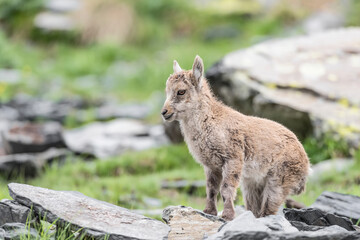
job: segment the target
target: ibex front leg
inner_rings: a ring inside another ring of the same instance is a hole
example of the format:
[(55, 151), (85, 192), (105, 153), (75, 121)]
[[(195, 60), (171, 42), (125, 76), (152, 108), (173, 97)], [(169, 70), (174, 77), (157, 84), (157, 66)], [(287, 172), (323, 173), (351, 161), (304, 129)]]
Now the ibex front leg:
[(240, 180), (241, 168), (241, 164), (240, 160), (230, 160), (224, 164), (223, 169), (223, 181), (221, 187), (221, 194), (224, 204), (224, 208), (222, 216), (225, 220), (230, 221), (228, 220), (233, 220), (235, 216), (234, 201), (236, 197), (238, 186), (239, 188)]
[(222, 175), (221, 171), (214, 171), (210, 169), (205, 167), (206, 181), (207, 181), (206, 190), (207, 195), (206, 202), (206, 206), (203, 212), (213, 215), (217, 216), (217, 206), (216, 208), (217, 197), (220, 188), (220, 184), (222, 180)]

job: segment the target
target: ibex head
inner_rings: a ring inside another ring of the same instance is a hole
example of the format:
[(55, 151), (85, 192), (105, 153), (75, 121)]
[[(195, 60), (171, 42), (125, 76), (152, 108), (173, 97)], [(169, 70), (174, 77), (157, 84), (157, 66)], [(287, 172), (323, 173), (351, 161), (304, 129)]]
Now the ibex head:
[(174, 59), (173, 69), (174, 73), (167, 79), (166, 86), (166, 99), (161, 113), (165, 121), (181, 120), (190, 114), (194, 114), (193, 110), (197, 110), (196, 109), (199, 103), (200, 98), (202, 97), (202, 93), (201, 93), (204, 82), (203, 76), (204, 74), (204, 67), (202, 59), (198, 56), (196, 56), (194, 61), (192, 70), (182, 70), (179, 64)]

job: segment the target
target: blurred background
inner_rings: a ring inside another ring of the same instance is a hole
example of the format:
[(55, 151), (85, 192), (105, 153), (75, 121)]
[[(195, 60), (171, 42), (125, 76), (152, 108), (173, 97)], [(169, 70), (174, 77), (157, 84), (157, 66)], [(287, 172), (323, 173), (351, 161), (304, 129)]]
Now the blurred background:
[[(297, 133), (317, 171), (308, 184), (306, 192), (295, 199), (309, 206), (323, 190), (360, 195), (360, 173), (359, 126), (352, 123), (335, 127), (321, 133), (312, 130), (314, 122), (313, 113), (305, 115), (305, 122), (297, 121), (298, 112), (274, 116), (248, 111), (222, 93), (216, 70), (224, 56), (239, 49), (244, 49), (279, 38), (285, 39), (301, 35), (317, 34), (334, 29), (360, 26), (360, 2), (356, 0), (194, 0), (22, 0), (0, 0), (0, 121), (1, 141), (0, 150), (1, 198), (9, 198), (6, 184), (15, 181), (58, 190), (75, 190), (89, 196), (135, 210), (152, 217), (160, 217), (163, 207), (170, 205), (184, 205), (202, 209), (205, 203), (205, 179), (202, 167), (192, 159), (176, 125), (164, 126), (159, 113), (165, 98), (164, 88), (166, 79), (172, 72), (172, 62), (175, 58), (183, 69), (190, 69), (197, 53), (203, 58), (208, 76), (219, 98), (243, 112), (272, 118), (286, 125)], [(360, 119), (358, 115), (360, 104), (357, 97), (350, 95), (334, 98), (329, 94), (328, 98), (341, 107), (354, 113), (354, 122)], [(350, 88), (359, 91), (360, 47), (359, 35), (356, 35), (358, 44), (348, 51), (357, 77)], [(325, 107), (321, 109), (322, 116), (339, 113)], [(235, 204), (243, 204), (240, 191)], [(265, 83), (270, 89), (275, 88), (274, 83)], [(320, 88), (321, 94), (326, 94), (327, 88)], [(334, 83), (338, 79), (333, 76), (328, 79)], [(282, 65), (282, 72), (289, 70)], [(316, 97), (318, 90), (311, 90)]]

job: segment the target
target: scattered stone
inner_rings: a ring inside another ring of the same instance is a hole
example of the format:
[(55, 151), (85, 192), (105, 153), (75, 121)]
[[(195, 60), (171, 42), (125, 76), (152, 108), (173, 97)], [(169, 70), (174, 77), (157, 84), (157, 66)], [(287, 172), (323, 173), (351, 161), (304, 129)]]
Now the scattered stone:
[(239, 231), (239, 225), (238, 229), (233, 231), (228, 231), (223, 234), (220, 238), (213, 238), (212, 236), (208, 239), (217, 239), (228, 240), (241, 239), (264, 240), (262, 239), (271, 240), (296, 240), (300, 239), (313, 240), (335, 240), (333, 239), (342, 240), (355, 240), (360, 238), (360, 232), (349, 232), (342, 228), (338, 226), (332, 226), (312, 232), (313, 231), (295, 232), (286, 233), (280, 232), (276, 232), (254, 231)]
[(142, 199), (144, 203), (147, 207), (161, 207), (162, 205), (162, 201), (160, 199), (148, 197), (143, 197), (143, 199)]
[(14, 122), (8, 129), (2, 133), (2, 141), (5, 148), (7, 154), (26, 153), (42, 152), (50, 148), (54, 147), (61, 148), (66, 147), (62, 137), (62, 128), (60, 124), (55, 122), (48, 122), (41, 124), (37, 124), (25, 122)]
[(318, 136), (330, 131), (335, 131), (347, 140), (351, 147), (357, 148), (360, 143), (360, 96), (357, 91), (360, 87), (358, 79), (360, 72), (360, 28), (355, 28), (329, 31), (309, 36), (297, 37), (281, 40), (275, 40), (261, 43), (247, 49), (237, 51), (229, 54), (207, 71), (207, 77), (212, 86), (214, 93), (226, 103), (245, 114), (254, 115), (271, 119), (280, 122), (296, 133), (299, 138), (303, 138), (311, 134)]
[(212, 234), (216, 233), (218, 228), (225, 223), (225, 220), (212, 215), (206, 214), (198, 210), (189, 207), (179, 206), (171, 206), (164, 209), (162, 219), (169, 225), (171, 229), (168, 235), (168, 239), (178, 240), (183, 239), (202, 239)]
[(99, 158), (104, 158), (118, 155), (126, 151), (131, 150), (138, 151), (160, 146), (169, 143), (164, 133), (161, 134), (159, 128), (155, 127), (150, 127), (136, 120), (126, 119), (118, 119), (109, 122), (103, 123), (96, 122), (77, 129), (65, 131), (64, 134), (64, 138), (67, 146), (76, 153), (89, 154)]
[(10, 194), (14, 200), (26, 206), (33, 207), (34, 212), (44, 218), (46, 215), (46, 221), (51, 223), (57, 220), (57, 224), (65, 225), (70, 223), (73, 230), (84, 229), (84, 233), (89, 237), (103, 238), (107, 235), (111, 239), (162, 239), (168, 235), (169, 230), (168, 226), (159, 221), (136, 214), (126, 209), (101, 201), (88, 197), (78, 192), (64, 191), (56, 191), (38, 187), (22, 184), (11, 183), (8, 185)]
[(326, 213), (318, 209), (310, 208), (306, 209), (284, 209), (285, 218), (289, 221), (295, 221), (302, 222), (308, 225), (323, 226), (328, 226), (337, 225), (349, 231), (355, 231), (355, 230), (352, 223), (348, 218), (337, 216), (333, 214), (329, 213)]
[(9, 120), (30, 121), (43, 120), (61, 122), (61, 123), (65, 121), (66, 117), (74, 113), (83, 109), (99, 107), (103, 103), (95, 102), (88, 102), (79, 98), (73, 98), (63, 99), (57, 102), (49, 101), (42, 99), (38, 99), (25, 95), (19, 95), (14, 98), (8, 102), (0, 104), (0, 113), (2, 113), (0, 117), (2, 119)]
[(328, 192), (326, 191), (321, 194), (311, 206), (313, 208), (319, 209), (325, 212), (334, 214), (348, 218), (349, 217), (355, 225), (360, 218), (360, 197), (352, 195), (344, 194), (333, 192)]
[(68, 149), (62, 149), (52, 148), (42, 153), (34, 154), (16, 154), (0, 156), (0, 175), (8, 179), (11, 179), (21, 177), (29, 178), (37, 176), (41, 171), (43, 167), (47, 164), (51, 164), (55, 159), (59, 163), (63, 162), (71, 153)]
[(40, 235), (38, 233), (35, 229), (31, 228), (30, 228), (26, 225), (22, 223), (7, 223), (0, 227), (0, 239), (11, 240), (15, 240), (25, 239), (32, 240), (41, 239)]
[(12, 200), (4, 199), (0, 201), (0, 226), (1, 226), (7, 223), (21, 223), (26, 224), (27, 220), (31, 221), (31, 214), (30, 216), (31, 211), (30, 208), (29, 208), (14, 201)]
[(354, 159), (345, 159), (342, 158), (338, 159), (332, 159), (324, 161), (323, 161), (312, 166), (312, 172), (309, 177), (315, 180), (317, 179), (325, 173), (333, 170), (334, 171), (341, 172), (351, 167), (354, 163)]
[(37, 15), (36, 16), (34, 20), (34, 26), (40, 29), (47, 31), (71, 31), (75, 29), (75, 24), (73, 20), (68, 16), (64, 14), (62, 14), (51, 12), (42, 12)]
[(311, 34), (319, 32), (322, 32), (330, 29), (334, 29), (343, 27), (345, 22), (344, 16), (342, 14), (334, 12), (335, 11), (319, 11), (321, 12), (316, 12), (306, 19), (303, 24), (303, 28), (306, 33)]
[(283, 233), (291, 233), (299, 231), (289, 223), (283, 216), (277, 215), (273, 215), (262, 218), (256, 218), (251, 211), (247, 211), (236, 217), (233, 221), (228, 222), (219, 229), (219, 232), (209, 237), (209, 239), (226, 239), (226, 235), (230, 232), (235, 232), (239, 231), (243, 232), (251, 232), (254, 238), (251, 237), (247, 239), (260, 239), (256, 236), (262, 235), (262, 232), (278, 231)]
[(106, 104), (102, 106), (101, 106), (97, 109), (96, 110), (96, 120), (107, 120), (117, 118), (126, 118), (141, 119), (145, 119), (150, 113), (150, 108), (148, 105), (144, 104), (125, 104), (121, 105), (111, 104)]
[(10, 69), (0, 69), (0, 82), (2, 82), (11, 84), (18, 83), (21, 79), (21, 74), (18, 70)]
[(63, 99), (55, 102), (42, 99), (37, 99), (24, 95), (19, 95), (10, 101), (5, 103), (0, 103), (0, 120), (34, 121), (38, 120), (49, 121), (54, 121), (64, 123), (67, 118), (70, 117), (80, 124), (89, 120), (89, 110), (93, 115), (93, 120), (105, 121), (117, 118), (127, 118), (144, 119), (149, 116), (151, 109), (150, 104), (140, 103), (130, 103), (118, 104), (111, 102), (90, 102), (77, 98)]
[(48, 2), (47, 0), (45, 6), (48, 10), (56, 12), (70, 12), (75, 11), (80, 8), (80, 4), (79, 0), (49, 0)]

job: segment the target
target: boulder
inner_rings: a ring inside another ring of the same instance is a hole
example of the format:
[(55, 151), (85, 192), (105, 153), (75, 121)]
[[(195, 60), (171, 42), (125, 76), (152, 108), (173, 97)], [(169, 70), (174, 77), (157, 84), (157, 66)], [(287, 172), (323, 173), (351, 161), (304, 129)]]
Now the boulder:
[(162, 219), (169, 225), (171, 229), (169, 233), (168, 238), (173, 240), (188, 239), (201, 239), (217, 232), (218, 228), (224, 224), (226, 221), (218, 217), (212, 215), (206, 214), (198, 210), (194, 209), (190, 207), (178, 206), (171, 206), (164, 209)]
[(14, 200), (28, 207), (32, 207), (33, 211), (48, 222), (52, 223), (57, 220), (56, 225), (61, 226), (71, 225), (71, 229), (76, 230), (82, 229), (81, 231), (88, 237), (114, 239), (162, 239), (167, 236), (170, 229), (167, 225), (157, 220), (151, 219), (141, 215), (132, 212), (124, 208), (88, 197), (78, 192), (64, 191), (56, 191), (24, 184), (10, 183), (8, 186), (10, 194)]
[(73, 151), (77, 153), (92, 155), (99, 158), (104, 158), (118, 155), (126, 151), (131, 150), (137, 151), (160, 146), (168, 143), (167, 137), (165, 136), (163, 128), (160, 126), (148, 126), (138, 120), (126, 119), (118, 119), (109, 122), (103, 123), (98, 122), (92, 123), (80, 128), (66, 131), (64, 133), (64, 138), (67, 146)]
[(59, 162), (64, 160), (72, 153), (66, 149), (61, 149), (53, 148), (44, 152), (36, 154), (29, 154), (25, 153), (0, 156), (0, 175), (8, 179), (16, 178), (21, 177), (34, 177), (41, 172), (42, 168), (47, 164), (51, 164), (55, 160)]
[(326, 191), (321, 194), (311, 206), (313, 208), (319, 209), (325, 212), (331, 213), (348, 218), (350, 218), (355, 225), (360, 218), (360, 197), (352, 195), (344, 194), (333, 192), (328, 192)]
[(0, 226), (1, 226), (7, 223), (21, 223), (26, 224), (27, 220), (31, 221), (31, 209), (12, 200), (4, 199), (0, 201), (0, 217), (1, 215), (0, 222)]
[[(300, 222), (304, 223), (308, 225), (323, 226), (328, 226), (337, 225), (349, 231), (355, 231), (355, 228), (354, 228), (352, 223), (349, 218), (341, 217), (330, 213), (326, 213), (318, 209), (310, 208), (306, 208), (304, 209), (284, 209), (284, 214), (286, 219), (291, 222), (294, 221)], [(302, 228), (298, 230), (303, 230), (303, 226), (300, 226), (302, 227)]]
[(62, 137), (62, 127), (59, 123), (55, 122), (49, 122), (38, 124), (26, 122), (13, 122), (8, 129), (2, 132), (2, 142), (6, 150), (7, 154), (28, 153), (33, 153), (42, 152), (53, 147), (62, 148), (66, 146)]
[(285, 39), (268, 41), (256, 45), (247, 49), (236, 51), (227, 55), (207, 71), (206, 75), (216, 95), (227, 104), (245, 114), (254, 115), (271, 119), (280, 122), (293, 131), (301, 139), (311, 134), (318, 136), (330, 131), (336, 132), (346, 139), (351, 146), (357, 148), (360, 142), (360, 96), (358, 92), (360, 85), (358, 78), (360, 71), (360, 28), (350, 28), (323, 32), (309, 36), (295, 37)]
[(337, 159), (332, 159), (323, 161), (316, 164), (311, 167), (312, 171), (311, 175), (310, 173), (310, 178), (314, 180), (316, 180), (320, 178), (323, 174), (332, 171), (340, 172), (345, 171), (354, 165), (355, 162), (354, 159), (342, 158), (335, 158)]
[(23, 239), (34, 240), (41, 239), (41, 237), (38, 232), (34, 229), (33, 228), (29, 228), (26, 224), (22, 223), (9, 223), (2, 225), (0, 228), (0, 239), (11, 240), (19, 240)]

